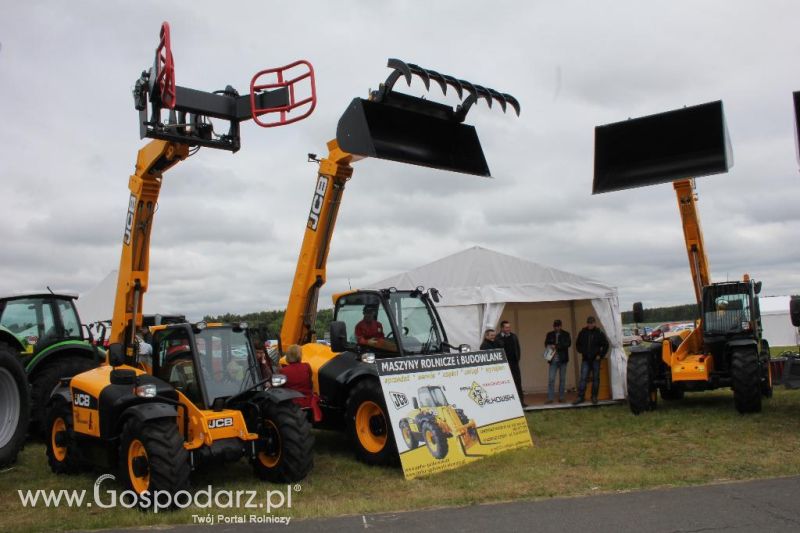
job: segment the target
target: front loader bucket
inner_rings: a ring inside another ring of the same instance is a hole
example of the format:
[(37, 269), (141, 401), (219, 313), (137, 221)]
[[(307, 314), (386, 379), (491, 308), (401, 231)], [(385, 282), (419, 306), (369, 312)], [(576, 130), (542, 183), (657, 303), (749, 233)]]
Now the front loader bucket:
[(794, 106), (795, 116), (795, 125), (796, 141), (798, 162), (800, 162), (800, 91), (793, 93)]
[[(490, 172), (474, 127), (463, 123), (471, 107), (482, 100), (490, 108), (496, 103), (505, 113), (509, 107), (519, 116), (521, 108), (519, 102), (511, 95), (396, 59), (388, 59), (387, 67), (394, 69), (379, 89), (372, 92), (368, 100), (355, 98), (340, 119), (337, 128), (337, 143), (342, 150), (358, 156), (373, 157), (456, 172), (489, 177)], [(418, 77), (428, 90), (435, 82), (445, 95), (449, 89), (455, 92), (460, 103), (456, 108), (429, 100), (394, 91), (394, 84), (403, 78), (409, 86), (414, 76)]]
[(732, 153), (721, 100), (700, 105), (596, 127), (595, 132), (595, 161), (593, 194), (608, 192), (667, 182), (687, 178), (727, 172), (732, 164)]
[[(490, 173), (475, 127), (428, 114), (359, 98), (355, 98), (340, 119), (337, 128), (337, 142), (343, 150), (352, 154), (488, 177)], [(435, 106), (440, 104), (428, 103)]]

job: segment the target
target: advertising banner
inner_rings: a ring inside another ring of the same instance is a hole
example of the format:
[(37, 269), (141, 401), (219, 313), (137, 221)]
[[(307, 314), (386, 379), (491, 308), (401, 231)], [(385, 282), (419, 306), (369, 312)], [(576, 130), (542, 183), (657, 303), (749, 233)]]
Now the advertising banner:
[(531, 436), (503, 349), (476, 352), (417, 356), (377, 360), (376, 362), (405, 477), (409, 479), (459, 467), (491, 454), (532, 445)]

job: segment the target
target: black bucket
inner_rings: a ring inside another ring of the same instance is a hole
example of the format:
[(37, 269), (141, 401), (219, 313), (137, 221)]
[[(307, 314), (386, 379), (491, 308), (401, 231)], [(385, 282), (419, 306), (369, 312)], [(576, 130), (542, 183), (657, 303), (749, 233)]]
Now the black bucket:
[(596, 127), (595, 132), (595, 160), (593, 194), (608, 192), (725, 172), (732, 166), (732, 153), (721, 100), (700, 105)]
[(800, 91), (793, 93), (794, 106), (795, 116), (795, 127), (798, 162), (800, 162)]
[(408, 108), (356, 98), (351, 103), (338, 122), (336, 138), (340, 148), (351, 154), (395, 161), (463, 173), (489, 177), (490, 172), (474, 127), (447, 118), (447, 106), (419, 99), (418, 108), (431, 107), (430, 112), (421, 112)]

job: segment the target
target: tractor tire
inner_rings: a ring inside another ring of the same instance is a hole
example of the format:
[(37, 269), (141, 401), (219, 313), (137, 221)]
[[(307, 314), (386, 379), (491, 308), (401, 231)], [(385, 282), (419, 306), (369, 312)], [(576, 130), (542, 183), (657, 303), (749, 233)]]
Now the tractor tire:
[(404, 442), (409, 450), (413, 450), (417, 448), (419, 444), (418, 440), (411, 429), (410, 424), (407, 419), (400, 420), (399, 426)]
[(32, 432), (44, 437), (48, 437), (50, 429), (47, 424), (46, 409), (52, 392), (61, 378), (72, 377), (95, 367), (96, 363), (90, 359), (74, 355), (58, 357), (36, 370), (31, 378), (31, 428)]
[(313, 468), (313, 452), (314, 438), (311, 432), (311, 425), (302, 409), (290, 401), (279, 403), (265, 402), (262, 406), (262, 423), (259, 433), (262, 438), (258, 441), (256, 457), (252, 461), (254, 473), (258, 478), (277, 483), (293, 483), (304, 479)]
[(29, 423), (30, 409), (30, 399), (27, 378), (23, 366), (18, 358), (18, 353), (7, 344), (0, 342), (0, 469), (15, 461), (19, 452), (23, 448)]
[(421, 428), (424, 440), (429, 451), (434, 458), (441, 460), (447, 456), (449, 449), (448, 441), (446, 436), (439, 426), (430, 422), (425, 422)]
[(376, 378), (368, 378), (360, 381), (350, 391), (346, 405), (346, 423), (358, 460), (370, 465), (392, 465), (397, 464), (399, 458), (380, 383)]
[[(164, 491), (173, 495), (178, 492), (188, 490), (191, 468), (189, 454), (183, 445), (183, 439), (178, 429), (174, 418), (163, 418), (141, 422), (134, 417), (125, 422), (120, 436), (119, 457), (119, 474), (126, 488), (140, 494), (148, 492), (152, 495), (157, 491)], [(148, 508), (145, 501), (140, 500), (140, 506), (144, 509)]]
[(632, 355), (627, 362), (627, 385), (629, 408), (634, 415), (638, 415), (643, 412), (655, 409), (655, 403), (653, 399), (652, 381), (648, 354), (636, 355)]
[(761, 389), (758, 360), (758, 354), (755, 350), (738, 348), (733, 350), (731, 367), (732, 387), (734, 394), (734, 401), (737, 411), (742, 414), (761, 412)]
[(683, 400), (685, 395), (685, 390), (681, 385), (677, 385), (673, 383), (672, 388), (660, 387), (659, 389), (662, 400), (667, 401), (676, 401)]
[(76, 474), (80, 469), (79, 453), (77, 450), (73, 427), (73, 419), (72, 406), (63, 399), (55, 399), (47, 408), (48, 432), (46, 438), (46, 453), (51, 471), (57, 474)]

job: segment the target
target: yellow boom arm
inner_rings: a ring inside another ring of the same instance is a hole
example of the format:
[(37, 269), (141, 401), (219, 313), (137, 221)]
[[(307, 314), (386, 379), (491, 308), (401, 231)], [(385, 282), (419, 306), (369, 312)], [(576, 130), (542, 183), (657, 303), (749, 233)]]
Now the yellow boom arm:
[(350, 165), (357, 157), (340, 149), (336, 140), (332, 140), (327, 145), (330, 154), (320, 161), (317, 181), (291, 291), (281, 330), (281, 342), (284, 349), (291, 344), (305, 344), (314, 340), (314, 326), (316, 319), (319, 290), (326, 281), (326, 269), (331, 240), (346, 182), (351, 178), (353, 169)]
[(129, 182), (130, 196), (125, 224), (112, 322), (109, 343), (122, 345), (127, 359), (132, 360), (135, 355), (135, 339), (136, 327), (142, 325), (142, 300), (148, 286), (150, 235), (161, 186), (163, 173), (188, 156), (189, 145), (157, 140), (153, 140), (139, 150), (134, 174), (130, 176)]
[(709, 264), (704, 246), (702, 231), (696, 205), (697, 200), (694, 192), (694, 179), (684, 179), (673, 182), (681, 217), (685, 241), (693, 282), (697, 303), (702, 305), (702, 288), (710, 284)]

